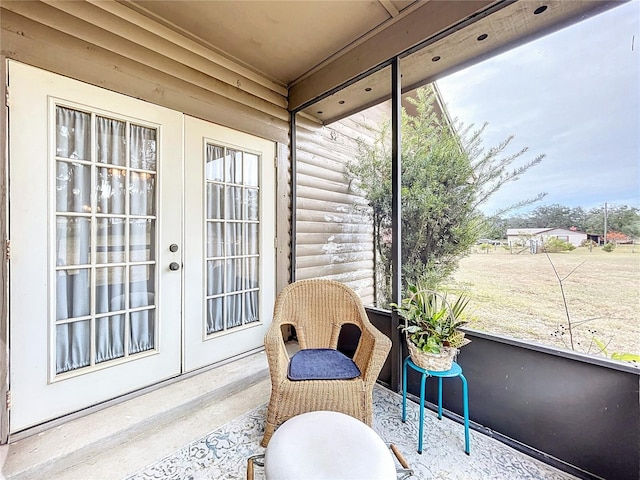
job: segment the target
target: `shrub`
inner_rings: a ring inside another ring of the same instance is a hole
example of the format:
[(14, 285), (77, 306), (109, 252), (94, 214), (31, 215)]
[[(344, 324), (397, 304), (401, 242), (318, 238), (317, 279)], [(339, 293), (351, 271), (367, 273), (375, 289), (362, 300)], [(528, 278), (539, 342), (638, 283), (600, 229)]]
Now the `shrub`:
[(569, 242), (560, 239), (555, 237), (552, 237), (544, 243), (544, 251), (552, 253), (568, 251), (573, 251), (576, 247)]
[(613, 243), (607, 242), (603, 247), (602, 249), (606, 252), (610, 253), (611, 252), (615, 249), (615, 244)]
[(489, 251), (492, 247), (493, 246), (488, 243), (482, 243), (479, 247), (481, 251), (486, 252), (484, 253), (489, 253)]

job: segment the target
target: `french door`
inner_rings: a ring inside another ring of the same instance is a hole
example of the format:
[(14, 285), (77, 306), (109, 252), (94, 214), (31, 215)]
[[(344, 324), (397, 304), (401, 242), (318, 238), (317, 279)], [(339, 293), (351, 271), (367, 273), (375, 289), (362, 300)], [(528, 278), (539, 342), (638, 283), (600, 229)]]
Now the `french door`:
[(185, 117), (185, 202), (188, 207), (185, 211), (185, 353), (184, 364), (187, 371), (220, 361), (262, 346), (274, 303), (275, 281), (275, 143), (190, 117)]
[(262, 160), (273, 153), (273, 144), (189, 118), (180, 113), (11, 61), (9, 65), (10, 119), (9, 149), (10, 331), (11, 432), (19, 431), (261, 346), (273, 299), (273, 280), (264, 281), (274, 272), (273, 250), (264, 246), (273, 224), (262, 210), (273, 210), (265, 196), (273, 194), (273, 175)]

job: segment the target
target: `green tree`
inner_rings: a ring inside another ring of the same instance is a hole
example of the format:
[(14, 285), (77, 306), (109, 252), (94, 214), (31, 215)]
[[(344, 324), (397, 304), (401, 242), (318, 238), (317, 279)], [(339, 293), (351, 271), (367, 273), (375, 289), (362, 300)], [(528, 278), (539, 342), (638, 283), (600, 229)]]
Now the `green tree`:
[[(434, 288), (454, 271), (460, 258), (465, 255), (487, 227), (487, 220), (477, 208), (484, 203), (507, 182), (515, 181), (530, 168), (541, 162), (545, 155), (540, 155), (514, 168), (513, 163), (528, 151), (523, 149), (513, 154), (506, 154), (513, 135), (497, 146), (485, 150), (481, 145), (483, 133), (487, 125), (473, 131), (473, 126), (453, 128), (433, 111), (435, 99), (432, 88), (419, 88), (415, 97), (407, 100), (415, 106), (415, 114), (402, 113), (402, 238), (403, 285), (421, 284)], [(359, 141), (357, 160), (346, 165), (348, 172), (367, 200), (373, 224), (376, 255), (376, 280), (378, 288), (378, 305), (387, 306), (390, 299), (391, 261), (391, 150), (389, 140), (390, 124), (386, 123), (375, 132), (375, 142)], [(545, 195), (540, 195), (505, 208), (500, 213), (537, 201)]]
[(580, 207), (573, 208), (555, 204), (550, 205), (543, 205), (524, 215), (510, 218), (508, 222), (508, 228), (562, 228), (567, 229), (574, 227), (583, 232), (585, 226), (587, 213)]
[[(621, 232), (633, 238), (640, 238), (640, 229), (638, 226), (640, 223), (640, 209), (623, 205), (612, 205), (606, 209), (607, 230)], [(589, 233), (600, 234), (604, 234), (605, 214), (605, 208), (602, 206), (590, 210), (587, 215), (585, 230)]]

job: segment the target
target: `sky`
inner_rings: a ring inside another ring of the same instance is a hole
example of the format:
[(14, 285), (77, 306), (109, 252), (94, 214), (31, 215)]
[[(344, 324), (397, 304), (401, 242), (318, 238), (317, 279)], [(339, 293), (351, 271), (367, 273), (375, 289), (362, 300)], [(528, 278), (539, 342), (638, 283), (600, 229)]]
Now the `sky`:
[(451, 116), (468, 125), (480, 126), (485, 122), (489, 123), (482, 140), (486, 148), (497, 145), (511, 134), (515, 136), (507, 151), (513, 153), (527, 146), (529, 150), (514, 167), (541, 154), (547, 155), (540, 164), (531, 168), (518, 181), (504, 185), (482, 208), (485, 214), (492, 214), (504, 207), (547, 191), (547, 196), (539, 202), (510, 214), (522, 214), (539, 206), (557, 204), (569, 207), (581, 207), (586, 210), (605, 205), (640, 207), (640, 0), (634, 0), (438, 80), (437, 84)]

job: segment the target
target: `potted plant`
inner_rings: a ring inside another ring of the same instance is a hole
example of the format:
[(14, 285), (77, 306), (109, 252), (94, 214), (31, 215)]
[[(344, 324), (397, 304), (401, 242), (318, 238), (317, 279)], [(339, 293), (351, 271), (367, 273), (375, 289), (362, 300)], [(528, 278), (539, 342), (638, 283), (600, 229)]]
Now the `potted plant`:
[(460, 327), (468, 323), (464, 318), (463, 314), (470, 299), (464, 294), (459, 295), (452, 305), (447, 301), (446, 294), (426, 289), (419, 290), (416, 286), (408, 286), (408, 292), (409, 296), (404, 298), (400, 305), (392, 304), (399, 314), (404, 320), (404, 324), (399, 327), (406, 335), (407, 343), (412, 361), (418, 366), (427, 370), (436, 371), (445, 371), (450, 369), (459, 348), (469, 343)]

